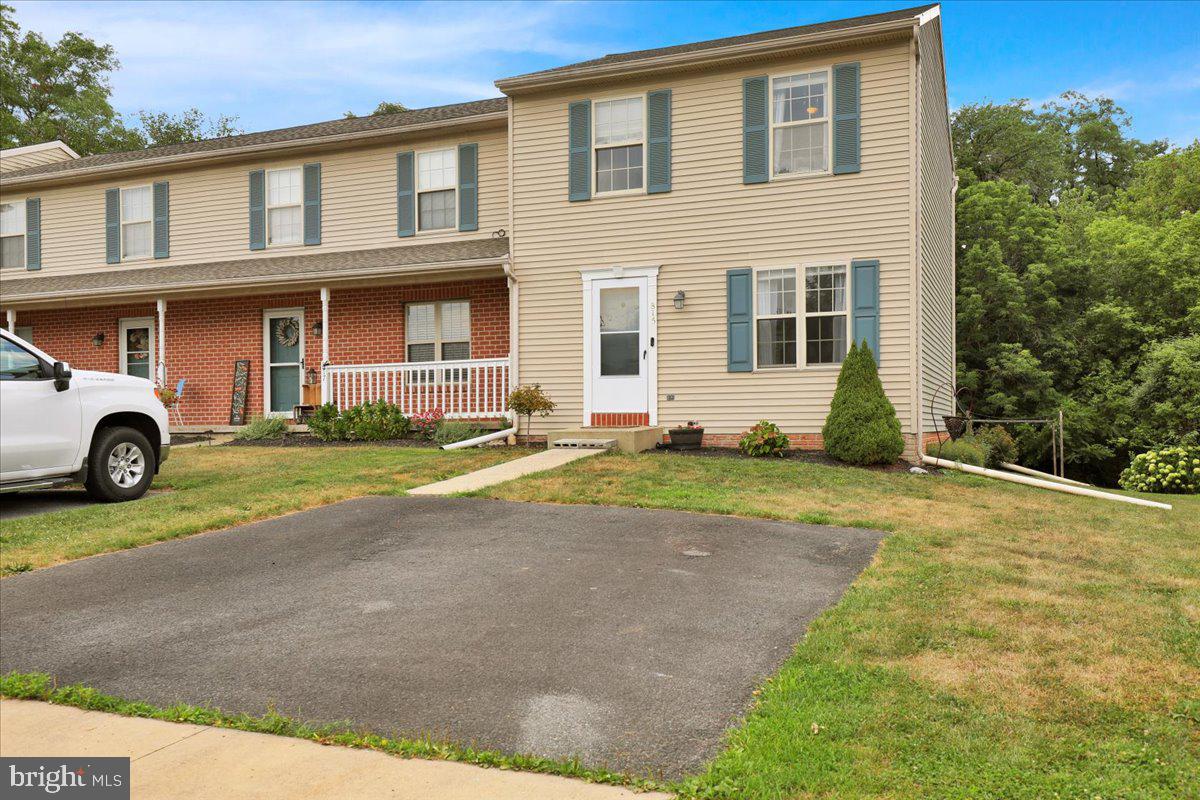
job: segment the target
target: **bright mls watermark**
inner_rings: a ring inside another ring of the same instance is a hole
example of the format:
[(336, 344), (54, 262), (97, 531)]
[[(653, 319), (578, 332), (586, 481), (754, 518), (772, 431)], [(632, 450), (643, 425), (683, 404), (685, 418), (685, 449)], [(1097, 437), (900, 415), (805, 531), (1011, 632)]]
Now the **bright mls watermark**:
[(0, 761), (0, 784), (3, 798), (21, 798), (48, 797), (87, 800), (130, 800), (130, 757), (98, 757), (94, 758), (72, 757), (2, 757)]

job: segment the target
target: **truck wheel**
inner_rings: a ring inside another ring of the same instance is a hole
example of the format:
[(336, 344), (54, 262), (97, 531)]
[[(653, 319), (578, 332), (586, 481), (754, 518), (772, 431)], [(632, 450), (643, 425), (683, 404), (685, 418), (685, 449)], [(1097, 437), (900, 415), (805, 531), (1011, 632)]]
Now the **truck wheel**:
[(88, 470), (85, 486), (90, 497), (101, 502), (119, 502), (137, 499), (145, 493), (151, 484), (155, 470), (155, 454), (147, 438), (137, 430), (127, 427), (113, 427), (99, 430), (94, 437), (89, 455)]

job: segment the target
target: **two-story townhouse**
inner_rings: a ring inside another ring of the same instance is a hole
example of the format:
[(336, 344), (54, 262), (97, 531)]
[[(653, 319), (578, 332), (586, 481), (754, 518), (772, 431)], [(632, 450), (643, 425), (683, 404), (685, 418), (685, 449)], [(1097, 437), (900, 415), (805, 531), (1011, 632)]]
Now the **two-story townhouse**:
[(852, 340), (869, 342), (912, 448), (948, 408), (946, 385), (954, 377), (953, 174), (938, 6), (925, 7), (603, 58), (499, 81), (503, 99), (314, 125), (12, 171), (3, 177), (4, 207), (25, 203), (25, 268), (0, 270), (0, 292), (10, 325), (80, 365), (186, 380), (184, 415), (187, 424), (228, 424), (235, 362), (249, 362), (247, 413), (284, 413), (317, 394), (342, 406), (376, 397), (478, 417), (498, 417), (506, 386), (539, 382), (559, 405), (532, 433), (702, 420), (709, 443), (728, 444), (760, 418), (773, 419), (801, 446), (817, 447), (841, 361)]

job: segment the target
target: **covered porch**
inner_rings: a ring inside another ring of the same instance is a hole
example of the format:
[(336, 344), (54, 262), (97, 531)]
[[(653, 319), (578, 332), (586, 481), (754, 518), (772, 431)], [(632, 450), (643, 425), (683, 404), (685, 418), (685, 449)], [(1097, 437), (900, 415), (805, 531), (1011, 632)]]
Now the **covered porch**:
[(507, 240), (495, 239), (361, 251), (249, 259), (217, 265), (186, 265), (4, 281), (4, 321), (7, 327), (75, 368), (136, 374), (173, 389), (183, 382), (180, 404), (170, 416), (179, 430), (227, 429), (264, 415), (292, 416), (295, 408), (329, 402), (341, 409), (378, 398), (397, 404), (409, 416), (437, 409), (451, 419), (499, 420), (505, 417), (504, 402), (515, 376), (509, 359), (513, 282), (508, 271)]

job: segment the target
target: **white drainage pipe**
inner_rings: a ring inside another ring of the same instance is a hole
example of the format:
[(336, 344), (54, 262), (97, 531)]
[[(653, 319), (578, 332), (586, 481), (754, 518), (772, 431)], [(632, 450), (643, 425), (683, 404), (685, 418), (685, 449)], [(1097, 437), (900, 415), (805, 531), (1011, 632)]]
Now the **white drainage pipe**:
[(439, 449), (446, 450), (454, 450), (477, 446), (502, 438), (505, 438), (517, 432), (517, 424), (513, 422), (512, 426), (502, 430), (489, 433), (469, 439), (444, 445)]
[(1112, 500), (1148, 507), (1171, 510), (1172, 506), (1168, 504), (1135, 497), (1114, 494), (1094, 489), (1069, 485), (1047, 480), (985, 468), (923, 454), (922, 459), (924, 463), (944, 468), (955, 469), (968, 473), (1076, 495)]
[(1011, 463), (1002, 463), (1001, 466), (1008, 470), (1035, 477), (1040, 477), (1059, 482), (1073, 485), (1086, 487), (1092, 485), (1064, 477), (1042, 472), (1034, 469)]

